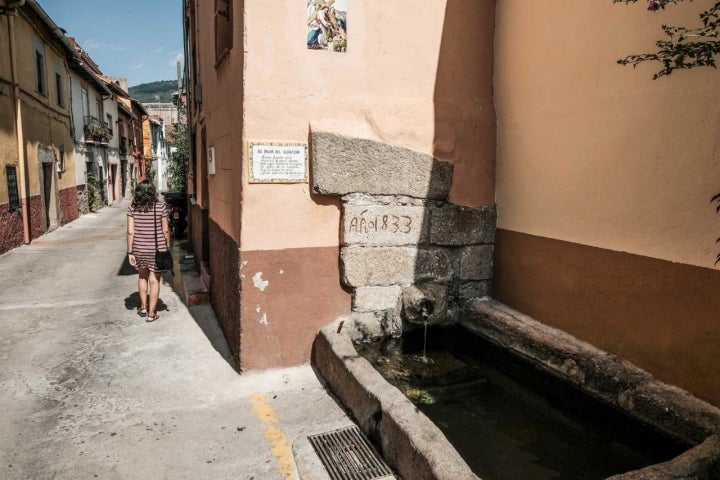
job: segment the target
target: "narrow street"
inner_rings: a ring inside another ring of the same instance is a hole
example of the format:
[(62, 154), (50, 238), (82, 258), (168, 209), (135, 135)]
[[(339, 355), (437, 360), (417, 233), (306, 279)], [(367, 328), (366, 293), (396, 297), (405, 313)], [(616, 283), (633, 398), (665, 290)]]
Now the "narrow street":
[(229, 356), (211, 309), (206, 304), (187, 309), (172, 287), (172, 277), (166, 272), (161, 291), (160, 319), (152, 324), (137, 316), (136, 273), (125, 262), (125, 228), (127, 200), (118, 205), (87, 215), (0, 257), (0, 478), (6, 479), (182, 479), (311, 479), (325, 478), (305, 437), (351, 424), (349, 419), (322, 387), (309, 366), (238, 375), (224, 357)]

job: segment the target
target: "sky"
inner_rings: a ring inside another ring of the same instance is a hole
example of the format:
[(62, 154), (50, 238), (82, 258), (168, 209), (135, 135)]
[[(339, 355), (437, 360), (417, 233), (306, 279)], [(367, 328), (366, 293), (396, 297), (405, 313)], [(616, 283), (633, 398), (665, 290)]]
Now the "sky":
[(156, 81), (177, 79), (177, 60), (183, 61), (182, 14), (182, 0), (38, 0), (39, 4), (58, 26), (66, 30), (92, 58), (106, 76), (127, 78), (129, 86)]

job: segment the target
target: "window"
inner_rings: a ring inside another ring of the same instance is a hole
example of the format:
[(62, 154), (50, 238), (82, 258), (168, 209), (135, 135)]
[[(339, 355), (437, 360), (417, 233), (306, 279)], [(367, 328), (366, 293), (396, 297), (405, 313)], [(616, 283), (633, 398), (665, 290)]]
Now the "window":
[(216, 66), (222, 62), (233, 45), (233, 21), (232, 0), (215, 0), (215, 36), (216, 58)]
[(38, 37), (33, 37), (34, 61), (35, 87), (37, 92), (43, 95), (47, 95), (46, 79), (45, 52), (44, 45)]
[(36, 80), (36, 90), (38, 93), (45, 94), (44, 75), (44, 58), (41, 52), (35, 51), (36, 56), (35, 60), (36, 62), (35, 66)]
[(87, 117), (90, 115), (89, 108), (89, 97), (88, 90), (84, 88), (81, 91), (81, 98), (83, 118), (86, 123), (88, 121)]
[(63, 98), (62, 81), (62, 77), (60, 73), (55, 73), (55, 82), (57, 97), (57, 105), (62, 107), (64, 105)]
[(18, 183), (17, 176), (16, 167), (12, 166), (6, 166), (6, 173), (8, 189), (9, 203), (9, 208), (11, 212), (17, 212), (21, 210), (19, 198)]
[(61, 173), (65, 171), (65, 153), (64, 144), (59, 146), (59, 161), (57, 167), (58, 172)]

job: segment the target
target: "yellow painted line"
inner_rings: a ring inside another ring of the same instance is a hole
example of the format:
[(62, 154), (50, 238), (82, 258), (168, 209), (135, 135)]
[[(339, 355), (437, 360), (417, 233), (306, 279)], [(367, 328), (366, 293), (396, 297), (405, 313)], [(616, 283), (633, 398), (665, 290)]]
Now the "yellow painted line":
[(283, 480), (297, 480), (291, 448), (286, 436), (278, 426), (279, 422), (275, 412), (271, 405), (267, 395), (263, 393), (254, 395), (251, 400), (253, 410), (256, 415), (265, 429), (264, 435), (277, 462), (277, 469)]

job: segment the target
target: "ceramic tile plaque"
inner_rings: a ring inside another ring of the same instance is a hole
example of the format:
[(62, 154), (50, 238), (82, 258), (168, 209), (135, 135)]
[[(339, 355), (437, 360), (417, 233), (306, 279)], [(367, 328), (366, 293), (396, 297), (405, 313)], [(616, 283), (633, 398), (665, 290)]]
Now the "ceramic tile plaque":
[(308, 167), (307, 144), (303, 143), (273, 143), (258, 142), (249, 144), (249, 183), (308, 183)]
[(307, 0), (306, 20), (307, 30), (306, 44), (308, 49), (343, 53), (347, 51), (347, 6), (348, 0)]

